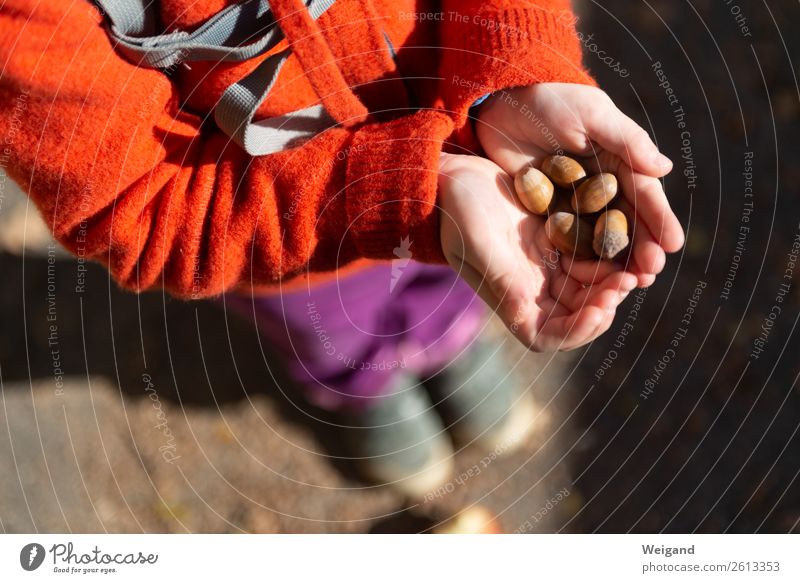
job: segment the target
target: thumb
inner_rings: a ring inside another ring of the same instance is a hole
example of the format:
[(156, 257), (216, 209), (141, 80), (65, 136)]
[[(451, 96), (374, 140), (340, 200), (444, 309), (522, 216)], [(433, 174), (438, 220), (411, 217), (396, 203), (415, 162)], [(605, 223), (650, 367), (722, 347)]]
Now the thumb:
[[(646, 131), (609, 101), (600, 106), (588, 106), (583, 116), (583, 123), (589, 148), (593, 144), (617, 156), (637, 172), (656, 178), (663, 177), (673, 169), (673, 162), (658, 150), (657, 146)], [(595, 152), (586, 152), (591, 155)]]

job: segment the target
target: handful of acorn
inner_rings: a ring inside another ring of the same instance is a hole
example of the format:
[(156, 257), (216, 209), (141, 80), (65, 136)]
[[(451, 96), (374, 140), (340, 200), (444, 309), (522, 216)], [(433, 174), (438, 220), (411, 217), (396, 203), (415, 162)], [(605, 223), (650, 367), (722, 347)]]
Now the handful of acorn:
[(545, 225), (545, 231), (551, 243), (561, 252), (580, 259), (600, 258), (606, 260), (612, 260), (629, 245), (627, 217), (620, 209), (608, 208), (618, 194), (618, 181), (612, 173), (601, 173), (588, 177), (584, 168), (574, 159), (559, 154), (545, 158), (540, 170), (528, 166), (515, 176), (515, 189), (520, 200), (530, 212), (539, 215), (549, 215)]

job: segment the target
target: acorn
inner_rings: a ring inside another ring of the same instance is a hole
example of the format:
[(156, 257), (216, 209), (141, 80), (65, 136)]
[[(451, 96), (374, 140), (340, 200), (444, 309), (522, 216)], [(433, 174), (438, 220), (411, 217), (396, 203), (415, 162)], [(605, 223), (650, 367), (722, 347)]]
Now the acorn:
[(535, 168), (529, 166), (518, 173), (514, 179), (515, 189), (520, 200), (525, 207), (532, 213), (539, 215), (543, 215), (547, 214), (548, 208), (553, 198), (554, 190), (554, 186), (544, 173)]
[(603, 209), (616, 197), (618, 190), (618, 183), (616, 178), (613, 174), (607, 173), (602, 173), (590, 177), (579, 185), (572, 197), (572, 206), (574, 210), (580, 214), (589, 214), (597, 212)]
[(628, 226), (626, 216), (622, 211), (615, 209), (611, 209), (601, 215), (596, 222), (594, 230), (593, 247), (595, 253), (603, 259), (608, 260), (612, 260), (629, 245)]
[(586, 259), (594, 257), (592, 246), (592, 226), (586, 221), (571, 213), (563, 212), (556, 212), (549, 217), (545, 224), (545, 233), (552, 244), (561, 252), (579, 259)]
[(569, 157), (561, 155), (553, 155), (544, 159), (541, 170), (553, 183), (562, 188), (568, 188), (586, 176), (586, 171), (577, 161)]

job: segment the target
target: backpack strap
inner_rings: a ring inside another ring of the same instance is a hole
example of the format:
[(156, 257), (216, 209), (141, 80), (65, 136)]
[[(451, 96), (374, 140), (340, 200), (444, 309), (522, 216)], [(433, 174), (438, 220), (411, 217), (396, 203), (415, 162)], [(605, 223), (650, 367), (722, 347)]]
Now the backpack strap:
[[(283, 150), (332, 126), (337, 122), (350, 123), (364, 118), (367, 111), (350, 89), (337, 68), (325, 72), (333, 77), (337, 86), (336, 97), (320, 92), (324, 87), (313, 81), (319, 76), (309, 72), (308, 64), (318, 62), (312, 58), (299, 59), (322, 103), (284, 116), (254, 121), (255, 114), (273, 86), (284, 63), (294, 48), (304, 47), (307, 42), (325, 42), (315, 22), (336, 0), (308, 0), (307, 6), (298, 0), (290, 0), (293, 4), (285, 17), (296, 21), (299, 12), (304, 35), (297, 39), (288, 38), (290, 47), (263, 60), (255, 70), (224, 92), (213, 113), (218, 126), (249, 154), (255, 156), (270, 154)], [(225, 8), (191, 33), (183, 31), (154, 35), (156, 0), (94, 0), (110, 21), (109, 34), (116, 43), (116, 48), (129, 60), (140, 66), (151, 68), (168, 69), (183, 62), (202, 61), (242, 62), (266, 53), (287, 37), (282, 27), (276, 24), (276, 17), (268, 0), (251, 0)], [(330, 49), (324, 44), (328, 64), (335, 67)], [(330, 103), (334, 111), (325, 111)]]
[(336, 124), (321, 104), (280, 116), (254, 121), (255, 114), (274, 84), (281, 68), (291, 52), (287, 49), (265, 59), (256, 69), (243, 79), (227, 88), (214, 109), (214, 115), (217, 125), (249, 154), (255, 156), (265, 155), (281, 151), (291, 147), (320, 133)]
[[(251, 59), (270, 50), (284, 38), (281, 28), (276, 26), (268, 0), (249, 0), (243, 3), (229, 6), (213, 16), (193, 32), (179, 31), (153, 35), (156, 21), (156, 0), (94, 0), (110, 21), (110, 32), (116, 43), (116, 48), (131, 61), (148, 68), (168, 68), (187, 61), (212, 61), (239, 62)], [(334, 0), (311, 0), (317, 17), (333, 4)]]

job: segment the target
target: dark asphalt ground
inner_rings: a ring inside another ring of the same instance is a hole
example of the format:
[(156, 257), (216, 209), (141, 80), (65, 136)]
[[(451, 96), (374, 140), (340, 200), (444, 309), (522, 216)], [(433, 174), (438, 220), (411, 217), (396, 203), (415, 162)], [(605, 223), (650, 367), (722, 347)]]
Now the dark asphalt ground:
[[(536, 435), (523, 451), (495, 461), (445, 495), (411, 512), (437, 521), (478, 500), (495, 514), (506, 531), (556, 532), (797, 532), (800, 519), (800, 409), (797, 320), (800, 306), (800, 265), (791, 270), (791, 246), (800, 232), (800, 98), (798, 94), (800, 5), (795, 1), (765, 2), (583, 1), (579, 26), (586, 39), (587, 64), (618, 105), (650, 130), (677, 167), (665, 182), (668, 194), (689, 235), (685, 250), (670, 259), (664, 274), (650, 290), (629, 295), (611, 332), (585, 350), (555, 357), (525, 354), (509, 341), (507, 358), (530, 378), (542, 412)], [(346, 464), (331, 458), (337, 451), (331, 432), (286, 398), (276, 364), (263, 360), (253, 329), (210, 304), (184, 304), (154, 293), (138, 296), (118, 291), (99, 267), (88, 269), (85, 293), (73, 292), (79, 274), (76, 263), (60, 257), (49, 274), (46, 251), (30, 226), (29, 241), (44, 256), (0, 254), (0, 381), (0, 531), (182, 532), (358, 532), (419, 529), (420, 522), (404, 512), (408, 505), (392, 493), (360, 484)], [(467, 449), (457, 455), (458, 473), (469, 471), (485, 454)], [(55, 321), (48, 321), (48, 276), (55, 281)], [(0, 208), (0, 222), (12, 215), (11, 197)], [(548, 501), (565, 488), (570, 494), (554, 505)], [(752, 173), (752, 197), (746, 196), (747, 171)], [(63, 372), (63, 385), (57, 386), (53, 367)], [(55, 344), (49, 344), (50, 325), (56, 325)]]

